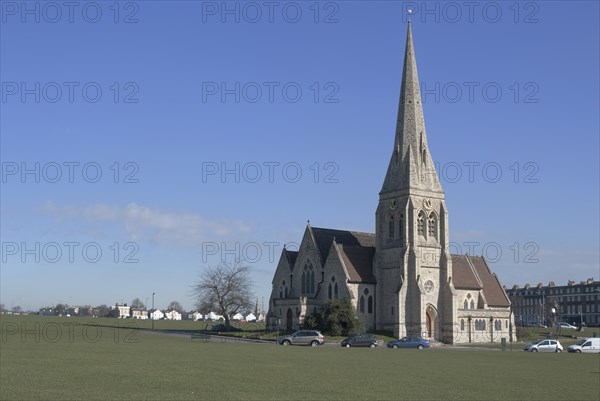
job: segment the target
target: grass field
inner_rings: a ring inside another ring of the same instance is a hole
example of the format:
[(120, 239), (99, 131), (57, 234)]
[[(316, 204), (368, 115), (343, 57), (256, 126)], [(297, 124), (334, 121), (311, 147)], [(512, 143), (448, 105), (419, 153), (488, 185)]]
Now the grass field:
[(421, 400), (598, 400), (600, 392), (600, 355), (526, 353), (517, 348), (512, 352), (491, 351), (454, 347), (427, 350), (345, 349), (331, 344), (317, 348), (303, 347), (283, 347), (270, 344), (253, 344), (192, 341), (185, 336), (159, 334), (127, 329), (81, 325), (98, 320), (74, 320), (2, 315), (0, 321), (2, 330), (0, 348), (0, 399), (5, 400), (189, 400), (193, 399), (318, 400), (416, 399)]

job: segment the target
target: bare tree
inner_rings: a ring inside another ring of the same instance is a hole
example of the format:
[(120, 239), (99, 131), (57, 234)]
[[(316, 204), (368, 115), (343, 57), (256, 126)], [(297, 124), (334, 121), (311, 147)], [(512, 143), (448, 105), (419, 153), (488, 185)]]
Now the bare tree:
[(184, 313), (184, 309), (181, 304), (177, 301), (172, 301), (169, 305), (167, 309), (170, 310), (174, 310), (180, 313)]
[(131, 303), (131, 307), (134, 308), (145, 309), (145, 305), (144, 304), (139, 298), (135, 298)]
[(231, 317), (242, 310), (249, 310), (252, 306), (253, 293), (252, 289), (254, 285), (250, 275), (251, 272), (249, 267), (244, 265), (239, 261), (233, 263), (229, 263), (222, 261), (217, 267), (210, 267), (201, 274), (199, 282), (193, 286), (193, 292), (197, 299), (196, 307), (205, 313), (209, 311), (214, 311), (220, 314), (224, 317), (226, 326), (229, 326)]

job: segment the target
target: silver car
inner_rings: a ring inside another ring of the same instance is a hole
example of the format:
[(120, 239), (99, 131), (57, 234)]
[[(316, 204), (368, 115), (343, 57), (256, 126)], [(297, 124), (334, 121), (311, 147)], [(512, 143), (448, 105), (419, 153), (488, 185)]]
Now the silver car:
[(562, 352), (563, 348), (558, 340), (544, 339), (546, 340), (539, 340), (535, 342), (527, 344), (524, 348), (524, 351), (533, 352)]
[(314, 347), (324, 344), (324, 337), (319, 331), (313, 330), (301, 330), (289, 335), (277, 337), (278, 344), (285, 345), (310, 345)]

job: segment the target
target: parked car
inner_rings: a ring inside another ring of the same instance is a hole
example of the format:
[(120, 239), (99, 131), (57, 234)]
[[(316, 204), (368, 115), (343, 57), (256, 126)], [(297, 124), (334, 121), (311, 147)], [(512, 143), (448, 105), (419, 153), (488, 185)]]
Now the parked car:
[(418, 349), (429, 348), (430, 344), (429, 340), (418, 337), (403, 337), (403, 338), (393, 341), (387, 343), (387, 347), (396, 349), (399, 348), (414, 348)]
[(239, 332), (243, 331), (242, 329), (232, 326), (227, 326), (224, 324), (217, 324), (212, 326), (212, 331), (217, 332)]
[(568, 323), (564, 322), (560, 322), (558, 325), (561, 327), (559, 328), (573, 329), (577, 329), (577, 327)]
[(600, 338), (586, 338), (575, 344), (568, 347), (568, 352), (585, 353), (600, 353)]
[(545, 339), (543, 340), (538, 340), (534, 342), (528, 344), (524, 347), (524, 351), (533, 352), (562, 352), (563, 348), (559, 341), (550, 339)]
[(212, 331), (216, 332), (220, 332), (225, 331), (226, 327), (225, 324), (217, 324), (212, 326)]
[(319, 331), (313, 330), (301, 330), (289, 335), (277, 337), (278, 344), (286, 346), (289, 345), (310, 345), (314, 347), (324, 344), (324, 337)]
[(345, 339), (341, 342), (341, 346), (346, 347), (367, 347), (374, 348), (378, 345), (376, 336), (373, 334), (360, 334), (349, 337)]

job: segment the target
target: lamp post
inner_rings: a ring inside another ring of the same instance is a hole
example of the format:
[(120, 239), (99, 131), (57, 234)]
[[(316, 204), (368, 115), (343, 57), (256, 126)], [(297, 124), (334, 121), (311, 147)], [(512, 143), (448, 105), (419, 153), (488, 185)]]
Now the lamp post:
[(154, 300), (155, 294), (153, 291), (152, 296), (152, 314), (151, 318), (152, 322), (152, 330), (154, 330), (154, 318), (155, 314), (154, 305)]

